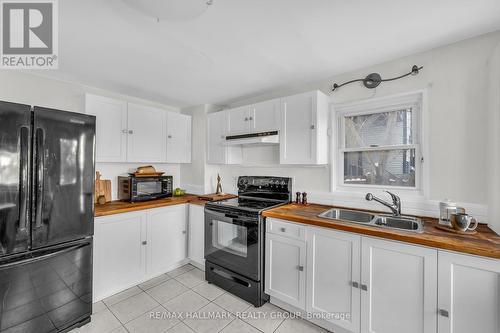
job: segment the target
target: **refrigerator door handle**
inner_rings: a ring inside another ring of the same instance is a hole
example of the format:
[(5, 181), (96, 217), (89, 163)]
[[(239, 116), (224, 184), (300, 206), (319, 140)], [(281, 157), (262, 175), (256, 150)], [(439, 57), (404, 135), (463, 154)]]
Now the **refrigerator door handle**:
[(35, 227), (42, 227), (42, 216), (43, 200), (44, 178), (44, 132), (42, 128), (37, 128), (36, 133), (36, 169), (37, 167), (36, 176), (36, 199), (35, 222)]
[(20, 199), (19, 210), (19, 227), (23, 232), (29, 227), (27, 214), (28, 208), (28, 198), (29, 194), (28, 185), (28, 176), (29, 172), (28, 168), (29, 164), (29, 128), (24, 126), (20, 130), (20, 170), (21, 174), (19, 186)]
[(25, 259), (11, 262), (1, 265), (0, 266), (0, 270), (1, 270), (20, 265), (33, 263), (39, 261), (49, 259), (56, 256), (76, 250), (82, 247), (90, 245), (92, 243), (86, 242), (64, 248), (56, 250), (50, 253), (42, 255), (36, 255), (30, 258)]

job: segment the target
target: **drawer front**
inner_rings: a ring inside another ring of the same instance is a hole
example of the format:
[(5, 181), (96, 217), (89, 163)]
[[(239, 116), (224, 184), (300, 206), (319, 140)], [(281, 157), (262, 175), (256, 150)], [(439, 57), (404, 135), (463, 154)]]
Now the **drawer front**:
[(306, 226), (282, 220), (271, 218), (267, 218), (266, 223), (266, 230), (267, 232), (285, 237), (302, 241), (305, 241), (306, 237), (305, 230), (306, 232)]

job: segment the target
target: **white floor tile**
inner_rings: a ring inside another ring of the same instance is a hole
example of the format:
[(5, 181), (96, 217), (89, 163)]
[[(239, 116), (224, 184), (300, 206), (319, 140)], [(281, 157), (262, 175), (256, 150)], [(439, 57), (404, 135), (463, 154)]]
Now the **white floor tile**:
[(205, 281), (205, 273), (199, 269), (195, 268), (195, 269), (191, 270), (176, 277), (174, 278), (178, 281), (185, 285), (186, 287), (191, 288)]
[(93, 302), (92, 309), (92, 314), (94, 314), (103, 310), (107, 309), (106, 305), (101, 301), (98, 302), (94, 303)]
[(166, 309), (171, 312), (183, 313), (190, 313), (195, 312), (208, 304), (209, 300), (190, 290), (174, 298), (163, 304)]
[(142, 292), (142, 291), (139, 287), (135, 286), (121, 292), (111, 296), (103, 300), (103, 301), (108, 307), (121, 301), (138, 294)]
[(167, 331), (167, 333), (194, 333), (194, 331), (186, 325), (182, 322)]
[(109, 333), (128, 333), (128, 332), (125, 328), (124, 326), (120, 326), (119, 328), (115, 329)]
[(228, 325), (234, 318), (232, 314), (221, 308), (213, 303), (211, 303), (201, 309), (197, 312), (199, 316), (198, 318), (186, 318), (183, 322), (196, 332), (199, 333), (213, 333), (221, 331), (224, 327)]
[(178, 319), (165, 317), (164, 315), (156, 316), (157, 313), (163, 314), (168, 313), (166, 309), (160, 306), (159, 306), (131, 321), (125, 325), (126, 329), (131, 333), (161, 333), (165, 332), (169, 329), (181, 322)]
[(204, 282), (192, 288), (192, 290), (206, 298), (212, 301), (226, 292), (222, 289), (218, 287), (213, 284), (209, 284), (208, 282)]
[(159, 276), (144, 282), (138, 285), (141, 289), (146, 290), (156, 286), (172, 278), (165, 274)]
[(307, 321), (299, 318), (288, 318), (283, 322), (275, 332), (278, 333), (326, 333), (326, 330)]
[(122, 326), (118, 319), (107, 309), (105, 309), (92, 315), (91, 322), (82, 327), (77, 330), (78, 333), (107, 333)]
[(213, 302), (223, 308), (233, 313), (239, 313), (243, 312), (253, 305), (229, 293), (225, 293), (219, 297), (214, 300)]
[(162, 304), (179, 295), (189, 290), (182, 284), (174, 279), (172, 279), (162, 283), (159, 285), (145, 291), (150, 295), (157, 301)]
[(223, 333), (260, 333), (260, 331), (254, 327), (243, 321), (239, 319), (236, 319), (233, 321), (220, 332)]
[(173, 278), (177, 276), (187, 272), (194, 269), (195, 267), (189, 264), (182, 266), (167, 273), (167, 275)]
[(245, 316), (243, 320), (265, 333), (271, 333), (275, 331), (278, 327), (284, 320), (286, 311), (283, 310), (269, 303), (267, 303), (258, 308), (252, 307), (245, 311)]
[(131, 297), (119, 303), (112, 305), (110, 309), (117, 318), (124, 324), (134, 319), (160, 305), (152, 297), (147, 294), (143, 292), (142, 293)]

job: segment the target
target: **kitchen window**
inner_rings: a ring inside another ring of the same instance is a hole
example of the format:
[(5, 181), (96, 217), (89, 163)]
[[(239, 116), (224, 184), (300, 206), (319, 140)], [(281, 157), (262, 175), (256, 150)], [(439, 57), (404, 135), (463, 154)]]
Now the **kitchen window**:
[(420, 191), (422, 186), (422, 169), (421, 165), (423, 160), (421, 146), (422, 93), (408, 95), (363, 102), (335, 107), (339, 132), (338, 143), (337, 174), (337, 187), (343, 190), (363, 190), (363, 188), (399, 189), (404, 190)]

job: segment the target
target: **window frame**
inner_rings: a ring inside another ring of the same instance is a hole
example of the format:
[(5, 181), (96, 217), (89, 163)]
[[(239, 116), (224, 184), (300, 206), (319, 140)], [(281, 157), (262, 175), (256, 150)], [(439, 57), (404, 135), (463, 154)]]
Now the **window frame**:
[[(426, 91), (415, 92), (393, 95), (381, 98), (375, 98), (356, 102), (337, 104), (332, 104), (332, 128), (337, 129), (337, 134), (332, 135), (332, 145), (333, 149), (332, 154), (333, 161), (332, 176), (332, 188), (333, 192), (364, 192), (378, 190), (393, 190), (410, 195), (425, 195), (427, 184), (427, 177), (428, 173), (425, 167), (424, 160), (427, 150), (425, 147), (426, 142), (424, 129), (424, 125), (426, 118)], [(410, 187), (385, 185), (359, 184), (344, 184), (344, 153), (353, 151), (355, 152), (389, 150), (400, 150), (403, 149), (415, 149), (415, 186)], [(404, 145), (391, 145), (375, 147), (345, 148), (345, 117), (381, 113), (410, 108), (412, 108), (412, 144)]]

